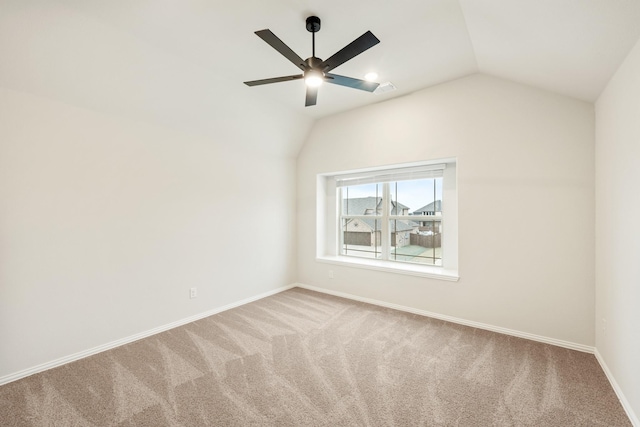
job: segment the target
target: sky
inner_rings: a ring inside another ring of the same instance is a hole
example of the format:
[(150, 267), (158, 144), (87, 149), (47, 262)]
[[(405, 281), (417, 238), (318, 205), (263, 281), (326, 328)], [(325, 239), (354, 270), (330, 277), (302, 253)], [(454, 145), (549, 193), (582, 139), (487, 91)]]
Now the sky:
[[(434, 180), (435, 182), (435, 200), (442, 200), (442, 178), (431, 178), (425, 179), (391, 182), (391, 193), (392, 199), (401, 203), (410, 208), (409, 212), (419, 209), (428, 204), (434, 201)], [(382, 184), (365, 184), (361, 185), (347, 187), (348, 189), (349, 198), (372, 197), (382, 197)], [(343, 188), (343, 198), (346, 197), (346, 188)], [(397, 198), (396, 195), (396, 185), (397, 187)]]

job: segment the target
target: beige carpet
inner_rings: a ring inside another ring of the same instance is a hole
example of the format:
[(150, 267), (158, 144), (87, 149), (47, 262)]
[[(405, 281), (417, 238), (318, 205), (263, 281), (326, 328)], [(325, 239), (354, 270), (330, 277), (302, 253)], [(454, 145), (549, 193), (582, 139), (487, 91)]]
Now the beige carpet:
[(631, 426), (622, 408), (593, 355), (578, 352), (295, 288), (244, 306), (0, 387), (0, 426), (420, 426)]

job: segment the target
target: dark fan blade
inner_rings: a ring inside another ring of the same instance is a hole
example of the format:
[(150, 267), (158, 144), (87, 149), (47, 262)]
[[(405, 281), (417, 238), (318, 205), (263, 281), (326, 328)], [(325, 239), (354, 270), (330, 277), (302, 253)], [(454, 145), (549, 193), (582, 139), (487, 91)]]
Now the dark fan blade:
[(288, 81), (296, 80), (304, 78), (302, 74), (298, 75), (294, 75), (258, 80), (243, 82), (248, 86), (254, 86), (267, 84)]
[(255, 34), (257, 35), (279, 52), (295, 65), (299, 68), (304, 71), (305, 69), (305, 61), (301, 58), (291, 49), (274, 34), (270, 30), (266, 29), (264, 30), (256, 31)]
[(326, 82), (344, 86), (371, 92), (375, 91), (379, 84), (380, 83), (371, 82), (353, 78), (334, 74), (326, 73), (325, 76), (325, 80)]
[(335, 68), (377, 44), (380, 42), (369, 30), (361, 36), (320, 64), (319, 68), (326, 72)]
[(307, 87), (306, 90), (306, 94), (305, 107), (312, 106), (316, 105), (318, 91), (318, 87)]

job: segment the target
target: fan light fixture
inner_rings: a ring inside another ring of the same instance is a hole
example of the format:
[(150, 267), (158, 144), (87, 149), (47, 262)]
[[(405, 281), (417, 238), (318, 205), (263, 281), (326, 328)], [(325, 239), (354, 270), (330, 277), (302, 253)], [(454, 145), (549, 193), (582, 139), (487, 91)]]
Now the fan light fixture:
[(321, 86), (324, 79), (323, 73), (317, 70), (309, 69), (304, 75), (305, 84), (309, 87), (315, 88)]
[(366, 81), (371, 81), (371, 82), (375, 81), (378, 77), (378, 74), (374, 72), (368, 72), (364, 77)]

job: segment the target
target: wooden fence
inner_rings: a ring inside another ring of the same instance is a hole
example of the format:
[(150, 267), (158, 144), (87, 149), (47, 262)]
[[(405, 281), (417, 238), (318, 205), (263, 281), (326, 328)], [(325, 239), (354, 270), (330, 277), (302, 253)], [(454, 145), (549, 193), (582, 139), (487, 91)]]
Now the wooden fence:
[(427, 248), (441, 247), (441, 233), (436, 233), (431, 235), (410, 234), (410, 244), (420, 246)]

